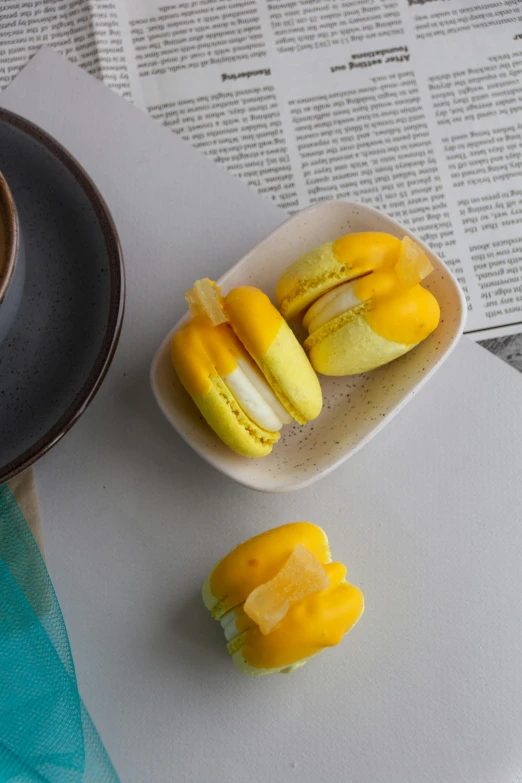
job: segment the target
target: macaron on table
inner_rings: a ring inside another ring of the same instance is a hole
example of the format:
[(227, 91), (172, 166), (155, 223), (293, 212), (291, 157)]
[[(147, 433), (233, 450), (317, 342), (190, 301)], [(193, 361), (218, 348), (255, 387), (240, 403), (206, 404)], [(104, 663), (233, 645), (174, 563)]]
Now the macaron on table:
[(216, 565), (203, 585), (203, 601), (213, 618), (220, 622), (226, 637), (228, 650), (237, 669), (245, 674), (258, 675), (289, 673), (305, 664), (307, 660), (326, 648), (336, 646), (363, 614), (364, 600), (360, 590), (346, 581), (346, 567), (341, 563), (332, 561), (327, 535), (321, 528), (308, 522), (296, 522), (266, 531), (239, 545)]

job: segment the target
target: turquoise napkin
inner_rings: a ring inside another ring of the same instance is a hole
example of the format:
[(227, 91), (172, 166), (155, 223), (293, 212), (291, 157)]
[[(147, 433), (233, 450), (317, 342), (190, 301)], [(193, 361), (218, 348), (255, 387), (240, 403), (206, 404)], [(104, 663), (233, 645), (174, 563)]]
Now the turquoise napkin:
[(63, 617), (42, 556), (17, 502), (6, 484), (0, 487), (0, 782), (16, 783), (44, 782), (48, 783), (117, 782), (118, 777), (78, 692), (73, 661)]

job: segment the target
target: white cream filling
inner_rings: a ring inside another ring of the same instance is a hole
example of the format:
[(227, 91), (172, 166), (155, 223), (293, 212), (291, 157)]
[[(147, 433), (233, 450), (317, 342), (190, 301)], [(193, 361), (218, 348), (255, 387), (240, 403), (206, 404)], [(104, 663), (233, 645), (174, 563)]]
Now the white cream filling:
[(321, 297), (309, 308), (303, 321), (304, 325), (310, 334), (318, 329), (331, 320), (337, 317), (343, 313), (356, 307), (361, 304), (361, 300), (355, 295), (354, 290), (357, 279), (343, 284), (328, 292)]
[(234, 609), (228, 612), (221, 618), (220, 623), (224, 631), (227, 642), (229, 642), (233, 639), (237, 637), (243, 631), (239, 631), (236, 627), (236, 620), (239, 618)]
[(270, 388), (267, 382), (259, 372), (245, 360), (239, 359), (233, 372), (223, 377), (225, 383), (241, 408), (250, 419), (261, 428), (272, 432), (281, 430), (283, 423), (289, 423), (291, 419)]
[(289, 424), (293, 422), (293, 418), (284, 407), (279, 400), (266, 380), (259, 368), (254, 363), (244, 359), (240, 358), (236, 361), (238, 365), (242, 370), (264, 399), (274, 411), (279, 419), (285, 424)]

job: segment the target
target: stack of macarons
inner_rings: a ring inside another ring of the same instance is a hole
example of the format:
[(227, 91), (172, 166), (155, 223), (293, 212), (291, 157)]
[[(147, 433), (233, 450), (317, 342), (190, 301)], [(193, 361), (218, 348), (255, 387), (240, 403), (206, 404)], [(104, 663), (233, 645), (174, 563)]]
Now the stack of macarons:
[[(192, 318), (174, 334), (171, 346), (172, 362), (180, 380), (210, 426), (231, 449), (245, 457), (261, 457), (270, 453), (283, 426), (294, 421), (303, 424), (317, 417), (322, 409), (321, 388), (316, 374), (342, 376), (366, 372), (394, 360), (411, 350), (437, 328), (441, 310), (433, 294), (420, 283), (433, 270), (430, 261), (420, 247), (406, 235), (402, 240), (382, 232), (365, 232), (346, 235), (310, 251), (290, 265), (283, 273), (276, 287), (277, 309), (260, 289), (249, 286), (236, 287), (222, 298), (218, 287), (210, 280), (198, 281), (187, 295)], [(300, 321), (308, 332), (303, 349), (286, 321)]]

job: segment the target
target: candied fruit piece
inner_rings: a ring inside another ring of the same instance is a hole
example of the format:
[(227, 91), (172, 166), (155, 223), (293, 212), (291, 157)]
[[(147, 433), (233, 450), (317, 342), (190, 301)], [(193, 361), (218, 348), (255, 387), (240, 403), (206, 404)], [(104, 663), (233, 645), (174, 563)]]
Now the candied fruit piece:
[(285, 616), (292, 605), (301, 601), (308, 596), (327, 588), (329, 584), (329, 579), (324, 567), (314, 555), (303, 545), (298, 544), (280, 571), (270, 580), (254, 589), (248, 597), (244, 605), (244, 611), (259, 627), (260, 631), (265, 635), (269, 634)]
[(433, 271), (433, 266), (426, 255), (416, 242), (415, 242), (406, 235), (402, 241), (398, 262), (394, 268), (400, 280), (405, 287), (410, 288), (419, 283)]
[(213, 326), (217, 326), (228, 321), (222, 307), (219, 289), (214, 282), (207, 278), (195, 281), (193, 288), (185, 293), (185, 298), (189, 306), (189, 310), (192, 317), (202, 317), (206, 318), (211, 322)]

